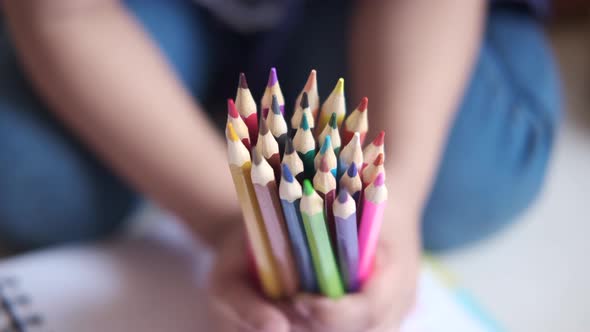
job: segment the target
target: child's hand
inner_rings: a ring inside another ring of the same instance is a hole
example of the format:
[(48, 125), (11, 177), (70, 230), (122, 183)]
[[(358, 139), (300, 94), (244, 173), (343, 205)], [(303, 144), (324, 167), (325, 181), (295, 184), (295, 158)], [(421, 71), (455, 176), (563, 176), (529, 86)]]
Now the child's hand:
[[(359, 293), (351, 294), (337, 300), (327, 298), (314, 295), (301, 295), (296, 298), (293, 305), (293, 310), (297, 313), (296, 318), (292, 323), (294, 331), (349, 332), (387, 332), (398, 331), (401, 323), (414, 302), (416, 285), (419, 268), (419, 241), (417, 236), (417, 231), (411, 232), (395, 229), (397, 235), (390, 236), (391, 230), (384, 229), (379, 244), (374, 272), (370, 278)], [(416, 225), (415, 221), (393, 219), (389, 213), (383, 223), (408, 224)]]
[(216, 262), (210, 277), (209, 305), (211, 312), (211, 331), (229, 332), (239, 331), (250, 332), (290, 332), (288, 319), (273, 302), (266, 300), (254, 284), (252, 278), (248, 275), (247, 264), (246, 245), (244, 239), (244, 231), (240, 226), (235, 231), (224, 239), (218, 250)]

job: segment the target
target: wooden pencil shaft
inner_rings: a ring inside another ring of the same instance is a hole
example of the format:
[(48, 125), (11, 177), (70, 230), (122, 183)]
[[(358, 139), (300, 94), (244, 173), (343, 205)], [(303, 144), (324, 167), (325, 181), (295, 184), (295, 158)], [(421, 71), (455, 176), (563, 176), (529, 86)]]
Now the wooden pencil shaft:
[(298, 269), (301, 285), (303, 290), (310, 293), (317, 292), (318, 288), (311, 256), (307, 242), (299, 208), (299, 200), (292, 202), (285, 200), (281, 200), (286, 223), (293, 250), (295, 260)]
[(254, 188), (271, 247), (271, 252), (274, 257), (283, 289), (284, 295), (291, 296), (297, 292), (299, 282), (297, 276), (297, 271), (290, 246), (285, 223), (282, 212), (282, 208), (278, 194), (277, 186), (275, 182), (271, 181), (265, 186), (254, 183)]
[(358, 265), (359, 257), (358, 244), (357, 221), (356, 213), (354, 213), (344, 219), (335, 215), (336, 239), (337, 249), (339, 261), (339, 265), (342, 277), (345, 287), (348, 292), (353, 292), (357, 291), (359, 287), (358, 272)]
[(258, 275), (263, 291), (268, 298), (276, 299), (280, 298), (283, 294), (282, 288), (279, 279), (275, 261), (271, 254), (271, 249), (254, 190), (250, 177), (251, 164), (249, 162), (241, 167), (230, 164), (230, 169), (243, 215), (246, 231), (255, 261)]
[(302, 217), (317, 277), (320, 290), (323, 294), (332, 298), (338, 298), (344, 295), (344, 290), (330, 241), (325, 223), (323, 212), (311, 215), (302, 212)]

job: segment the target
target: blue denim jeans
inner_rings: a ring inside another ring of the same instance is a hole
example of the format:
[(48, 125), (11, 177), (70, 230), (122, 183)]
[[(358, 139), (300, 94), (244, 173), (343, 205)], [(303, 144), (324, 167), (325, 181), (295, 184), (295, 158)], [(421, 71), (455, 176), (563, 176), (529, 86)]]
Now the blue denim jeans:
[[(529, 12), (514, 8), (491, 8), (477, 64), (452, 128), (433, 190), (423, 217), (423, 238), (426, 249), (438, 250), (456, 247), (483, 238), (508, 224), (531, 203), (541, 188), (559, 117), (560, 103), (559, 84), (553, 59), (540, 24)], [(54, 118), (29, 84), (17, 62), (5, 30), (0, 26), (0, 186), (0, 243), (20, 248), (28, 248), (101, 237), (113, 232), (136, 205), (138, 196), (100, 162)], [(320, 93), (328, 93), (338, 76), (346, 75), (346, 36), (348, 11), (335, 12), (329, 1), (315, 2), (306, 8), (294, 8), (292, 18), (283, 31), (244, 36), (230, 31), (188, 0), (154, 1), (128, 0), (127, 4), (166, 56), (187, 88), (215, 110), (217, 102), (234, 95), (238, 70), (246, 71), (254, 91), (261, 91), (268, 67), (277, 64), (282, 87), (288, 101), (294, 100), (294, 95), (303, 84), (310, 68), (317, 68), (320, 75)], [(226, 115), (221, 109), (217, 114)]]

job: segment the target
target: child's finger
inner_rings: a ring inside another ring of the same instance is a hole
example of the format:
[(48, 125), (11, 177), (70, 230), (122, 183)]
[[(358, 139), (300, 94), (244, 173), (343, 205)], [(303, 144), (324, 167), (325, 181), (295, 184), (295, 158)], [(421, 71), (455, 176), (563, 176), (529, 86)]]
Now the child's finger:
[(233, 278), (213, 286), (211, 297), (212, 310), (220, 319), (225, 325), (226, 330), (231, 331), (254, 331), (285, 332), (289, 331), (288, 319), (276, 308), (262, 298), (260, 294), (253, 289), (246, 279), (240, 278)]
[(380, 250), (380, 256), (373, 275), (359, 293), (350, 294), (340, 299), (334, 300), (320, 296), (308, 295), (301, 295), (296, 299), (295, 307), (302, 316), (307, 316), (312, 322), (326, 330), (347, 331), (366, 331), (381, 325), (387, 320), (395, 320), (399, 321), (412, 300), (415, 288), (413, 277), (403, 270), (407, 269), (404, 264), (398, 264), (388, 251), (388, 249)]

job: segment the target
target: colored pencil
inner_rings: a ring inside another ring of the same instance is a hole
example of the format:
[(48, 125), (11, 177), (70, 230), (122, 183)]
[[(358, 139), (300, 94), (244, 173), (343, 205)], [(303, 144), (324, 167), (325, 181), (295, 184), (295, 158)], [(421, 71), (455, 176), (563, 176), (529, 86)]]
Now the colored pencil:
[(357, 165), (363, 165), (363, 154), (361, 145), (360, 140), (360, 133), (355, 133), (350, 141), (342, 150), (339, 156), (339, 164), (338, 175), (341, 176), (343, 175), (351, 164), (353, 161)]
[(309, 126), (312, 131), (315, 125), (315, 118), (310, 109), (308, 100), (308, 96), (306, 92), (304, 92), (301, 99), (299, 106), (296, 108), (294, 113), (291, 119), (291, 127), (293, 131), (296, 131), (300, 126), (303, 114), (306, 114)]
[(328, 165), (326, 158), (324, 157), (321, 161), (320, 166), (313, 179), (313, 183), (314, 187), (320, 196), (324, 199), (325, 205), (325, 211), (326, 219), (329, 229), (331, 239), (335, 240), (334, 216), (332, 207), (335, 199), (337, 183)]
[(295, 150), (293, 145), (293, 141), (288, 137), (286, 144), (285, 149), (281, 163), (288, 166), (291, 172), (295, 177), (300, 184), (303, 183), (304, 175), (304, 166), (302, 161), (298, 154)]
[(358, 168), (355, 162), (352, 162), (349, 167), (347, 171), (344, 173), (339, 182), (340, 186), (340, 189), (345, 189), (353, 198), (357, 204), (357, 208), (359, 206), (360, 198), (362, 190), (362, 183), (359, 172), (358, 173)]
[(322, 105), (316, 128), (316, 133), (321, 133), (321, 132), (327, 124), (330, 118), (332, 113), (336, 113), (337, 121), (339, 127), (344, 119), (346, 112), (345, 98), (344, 91), (344, 79), (340, 78), (337, 83), (333, 91)]
[(344, 290), (334, 254), (326, 226), (324, 215), (324, 204), (322, 199), (315, 191), (309, 179), (305, 179), (303, 187), (303, 196), (301, 200), (300, 206), (302, 218), (319, 286), (321, 293), (332, 298), (338, 298), (344, 295)]
[(287, 164), (282, 164), (282, 175), (279, 190), (279, 195), (292, 247), (301, 285), (304, 291), (309, 292), (317, 292), (317, 283), (313, 264), (306, 237), (300, 211), (300, 200), (302, 196), (302, 189), (300, 184), (296, 181)]
[(304, 165), (305, 178), (312, 178), (315, 173), (314, 161), (315, 153), (315, 141), (307, 120), (307, 116), (303, 113), (301, 124), (294, 137), (293, 142), (295, 149), (298, 153)]
[(299, 284), (297, 270), (291, 249), (285, 220), (283, 216), (281, 203), (279, 196), (277, 183), (275, 181), (273, 170), (266, 160), (253, 149), (252, 158), (253, 163), (251, 173), (252, 182), (268, 236), (272, 254), (274, 257), (283, 289), (284, 295), (291, 296), (297, 292)]
[[(317, 74), (315, 69), (312, 69), (309, 75), (306, 83), (304, 87), (298, 96), (295, 103), (295, 111), (300, 106), (301, 100), (304, 93), (308, 94), (309, 105), (313, 118), (317, 118), (318, 112), (319, 112), (320, 102), (318, 91), (317, 80)], [(298, 121), (292, 128), (298, 128), (299, 124)]]
[(283, 115), (281, 112), (276, 95), (273, 95), (272, 98), (271, 110), (267, 118), (267, 124), (271, 133), (274, 137), (278, 143), (279, 147), (279, 152), (281, 156), (284, 151), (287, 138), (288, 138), (288, 127)]
[(375, 160), (379, 154), (384, 154), (384, 140), (385, 132), (381, 131), (375, 138), (372, 142), (365, 147), (363, 151), (364, 161), (363, 165), (360, 169), (364, 169), (367, 165)]
[(247, 81), (244, 73), (240, 73), (239, 82), (236, 96), (235, 101), (235, 105), (239, 113), (242, 117), (247, 127), (249, 132), (250, 142), (252, 146), (256, 145), (258, 136), (258, 123), (257, 108), (256, 103), (248, 87)]
[(332, 144), (335, 153), (337, 156), (340, 152), (341, 146), (341, 137), (338, 129), (337, 120), (337, 116), (333, 112), (327, 125), (318, 136), (318, 142), (323, 142), (328, 134), (331, 138)]
[(363, 201), (363, 210), (359, 230), (359, 250), (360, 254), (359, 267), (359, 279), (361, 283), (365, 282), (372, 272), (379, 235), (382, 224), (384, 211), (386, 204), (388, 192), (384, 182), (385, 178), (384, 174), (380, 173), (370, 185), (365, 190)]
[(364, 142), (368, 129), (368, 115), (367, 117), (368, 109), (367, 107), (368, 103), (368, 98), (364, 97), (360, 103), (354, 111), (350, 113), (344, 122), (342, 129), (342, 135), (343, 145), (346, 145), (352, 138), (355, 132), (360, 133), (360, 140), (361, 146)]
[(272, 95), (276, 95), (278, 100), (281, 111), (284, 115), (284, 99), (279, 83), (277, 75), (276, 68), (272, 67), (270, 71), (268, 80), (266, 88), (261, 101), (261, 111), (264, 119), (266, 119), (270, 109), (272, 101)]
[(384, 172), (384, 154), (380, 153), (374, 161), (374, 162), (370, 164), (361, 171), (361, 179), (363, 183), (363, 188), (365, 188), (373, 182), (377, 176), (379, 174)]
[(358, 238), (357, 227), (356, 204), (352, 197), (345, 189), (341, 189), (338, 196), (333, 206), (335, 220), (336, 236), (336, 244), (338, 252), (339, 266), (344, 285), (348, 292), (353, 292), (359, 289), (358, 273), (359, 271), (359, 261)]
[(235, 131), (231, 122), (227, 124), (227, 133), (228, 155), (230, 170), (240, 204), (249, 244), (255, 259), (257, 274), (264, 294), (270, 298), (275, 299), (279, 298), (283, 295), (283, 291), (274, 257), (271, 254), (271, 250), (268, 238), (251, 179), (251, 162), (249, 152), (241, 142)]
[(276, 182), (278, 183), (280, 179), (280, 153), (278, 144), (276, 140), (270, 131), (264, 119), (260, 117), (258, 142), (255, 148), (260, 155), (266, 159), (273, 169), (275, 174)]
[(235, 131), (245, 147), (249, 150), (251, 147), (248, 128), (247, 127), (239, 113), (232, 99), (227, 99), (228, 116), (226, 125), (227, 127), (227, 123), (231, 122)]
[(325, 158), (328, 166), (335, 178), (337, 174), (338, 161), (334, 152), (331, 142), (331, 138), (328, 134), (325, 138), (324, 142), (321, 147), (314, 160), (314, 165), (317, 172), (320, 167), (321, 159)]

